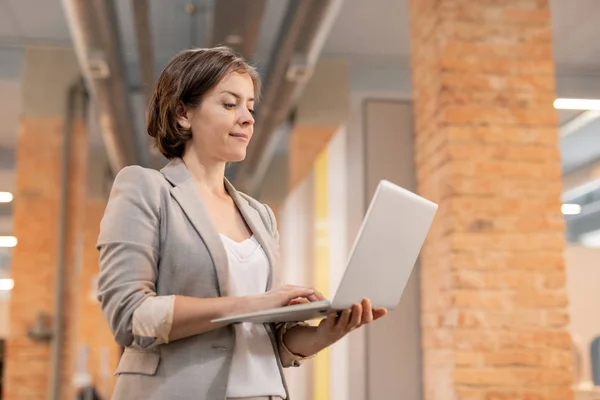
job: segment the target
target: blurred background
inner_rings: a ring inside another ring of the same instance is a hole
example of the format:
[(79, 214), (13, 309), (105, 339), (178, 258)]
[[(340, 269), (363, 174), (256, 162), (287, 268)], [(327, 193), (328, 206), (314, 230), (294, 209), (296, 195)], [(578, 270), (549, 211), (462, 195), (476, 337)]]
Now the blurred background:
[(73, 399), (84, 388), (93, 387), (100, 397), (109, 400), (120, 350), (112, 338), (95, 297), (98, 256), (94, 246), (112, 180), (120, 169), (133, 163), (159, 169), (166, 162), (151, 146), (145, 130), (145, 108), (158, 73), (179, 50), (227, 44), (256, 65), (265, 84), (247, 160), (228, 168), (227, 175), (237, 188), (270, 204), (278, 216), (286, 281), (315, 286), (329, 296), (336, 290), (349, 250), (378, 180), (386, 178), (440, 204), (436, 220), (398, 309), (382, 321), (355, 332), (300, 368), (287, 370), (293, 400), (439, 399), (498, 400), (600, 399), (600, 315), (600, 119), (600, 2), (593, 0), (170, 0), (0, 0), (0, 347), (3, 399)]

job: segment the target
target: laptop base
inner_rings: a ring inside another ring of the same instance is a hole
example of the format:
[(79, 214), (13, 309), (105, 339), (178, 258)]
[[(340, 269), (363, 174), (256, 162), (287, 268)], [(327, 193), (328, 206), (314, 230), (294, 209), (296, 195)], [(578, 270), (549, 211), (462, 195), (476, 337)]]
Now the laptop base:
[(333, 311), (328, 301), (320, 301), (318, 302), (308, 303), (288, 306), (250, 313), (235, 315), (236, 316), (224, 317), (210, 321), (216, 323), (239, 323), (243, 322), (260, 323), (298, 322), (325, 318), (329, 312)]

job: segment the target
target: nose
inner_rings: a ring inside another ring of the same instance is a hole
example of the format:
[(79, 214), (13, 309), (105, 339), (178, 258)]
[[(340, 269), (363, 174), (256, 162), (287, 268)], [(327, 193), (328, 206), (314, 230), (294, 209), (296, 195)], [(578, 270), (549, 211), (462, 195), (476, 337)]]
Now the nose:
[(244, 108), (240, 115), (239, 120), (240, 125), (245, 126), (250, 126), (254, 124), (255, 120), (252, 114), (248, 109)]

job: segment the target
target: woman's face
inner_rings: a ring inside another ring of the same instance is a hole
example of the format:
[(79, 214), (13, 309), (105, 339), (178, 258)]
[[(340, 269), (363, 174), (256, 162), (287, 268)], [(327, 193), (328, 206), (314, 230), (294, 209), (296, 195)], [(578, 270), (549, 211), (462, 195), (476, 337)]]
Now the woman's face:
[(245, 157), (248, 144), (253, 135), (254, 85), (249, 74), (232, 72), (224, 77), (214, 88), (207, 92), (199, 106), (195, 108), (185, 110), (178, 118), (179, 123), (183, 128), (192, 130), (192, 139), (188, 142), (185, 152), (192, 150), (201, 157), (220, 162), (231, 162), (242, 161)]

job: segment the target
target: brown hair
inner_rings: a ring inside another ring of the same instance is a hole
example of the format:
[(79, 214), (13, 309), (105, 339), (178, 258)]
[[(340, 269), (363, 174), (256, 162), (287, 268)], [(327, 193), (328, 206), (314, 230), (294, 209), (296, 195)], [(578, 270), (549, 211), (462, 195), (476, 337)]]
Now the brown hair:
[(228, 47), (222, 46), (208, 49), (192, 49), (181, 52), (172, 59), (161, 73), (157, 81), (154, 92), (149, 103), (147, 117), (147, 133), (154, 138), (157, 149), (168, 159), (182, 157), (186, 143), (192, 136), (191, 129), (183, 129), (177, 121), (177, 110), (181, 105), (193, 108), (200, 105), (205, 94), (213, 88), (227, 75), (232, 72), (245, 73), (249, 74), (254, 84), (255, 97), (258, 98), (260, 90), (260, 78), (255, 68), (251, 66), (242, 58), (237, 55)]

